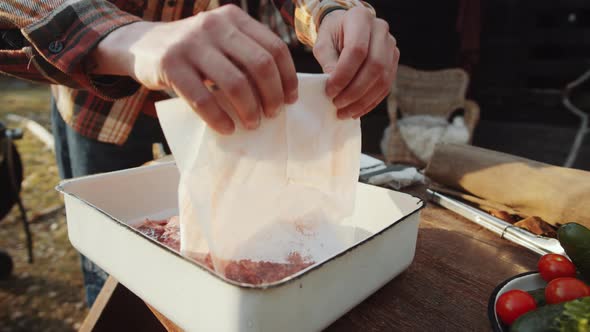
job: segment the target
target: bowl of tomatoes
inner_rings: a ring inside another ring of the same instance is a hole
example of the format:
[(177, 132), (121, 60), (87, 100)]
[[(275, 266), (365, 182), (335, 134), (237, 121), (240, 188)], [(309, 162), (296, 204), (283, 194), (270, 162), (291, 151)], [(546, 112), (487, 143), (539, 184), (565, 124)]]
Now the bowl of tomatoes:
[(498, 332), (510, 331), (514, 332), (527, 331), (531, 332), (540, 331), (590, 331), (590, 295), (589, 270), (590, 256), (587, 251), (590, 247), (590, 230), (578, 224), (567, 224), (558, 230), (561, 235), (560, 241), (569, 257), (556, 254), (548, 254), (541, 257), (537, 263), (538, 270), (517, 275), (504, 281), (496, 287), (490, 297), (488, 304), (488, 315), (493, 331)]

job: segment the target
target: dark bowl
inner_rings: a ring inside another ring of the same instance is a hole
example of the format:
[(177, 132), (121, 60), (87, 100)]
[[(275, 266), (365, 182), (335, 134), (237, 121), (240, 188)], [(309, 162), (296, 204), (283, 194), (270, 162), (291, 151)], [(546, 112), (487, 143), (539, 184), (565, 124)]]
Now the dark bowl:
[(528, 272), (517, 275), (506, 280), (499, 284), (494, 290), (490, 296), (488, 304), (488, 316), (493, 332), (509, 332), (509, 327), (500, 321), (496, 314), (495, 305), (498, 297), (507, 291), (517, 289), (525, 291), (530, 291), (545, 287), (547, 283), (542, 279), (539, 273), (535, 271), (536, 272)]

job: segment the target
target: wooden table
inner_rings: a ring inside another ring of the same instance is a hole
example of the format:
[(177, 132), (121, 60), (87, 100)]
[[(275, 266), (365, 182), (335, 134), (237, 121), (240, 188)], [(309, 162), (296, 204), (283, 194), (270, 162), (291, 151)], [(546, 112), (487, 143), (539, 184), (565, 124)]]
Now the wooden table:
[[(514, 275), (535, 269), (538, 255), (509, 242), (473, 223), (445, 209), (429, 203), (422, 213), (415, 259), (410, 268), (331, 325), (326, 331), (490, 331), (486, 310), (489, 296), (497, 284)], [(119, 330), (166, 331), (162, 324), (175, 331), (174, 325), (162, 316), (158, 316), (160, 323), (144, 303), (111, 278), (85, 322), (81, 330), (108, 331)], [(413, 193), (423, 197), (423, 188)]]
[(487, 305), (489, 297), (496, 285), (516, 274), (536, 269), (537, 255), (523, 248), (517, 246), (449, 211), (436, 206), (431, 205), (423, 210), (415, 259), (409, 269), (330, 326), (326, 331), (483, 331), (490, 330), (487, 314)]

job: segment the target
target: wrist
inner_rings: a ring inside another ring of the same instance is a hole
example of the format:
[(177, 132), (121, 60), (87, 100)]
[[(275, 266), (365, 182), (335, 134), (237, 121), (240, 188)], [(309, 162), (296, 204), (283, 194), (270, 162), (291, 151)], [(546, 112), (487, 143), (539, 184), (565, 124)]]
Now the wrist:
[(339, 17), (345, 14), (348, 9), (344, 7), (335, 7), (327, 9), (321, 16), (320, 19), (320, 28), (324, 21), (328, 21)]
[(90, 74), (106, 75), (127, 76), (134, 77), (134, 58), (131, 52), (131, 47), (136, 42), (157, 23), (140, 21), (116, 29), (110, 33), (101, 41), (97, 45), (88, 55), (86, 61), (86, 69)]

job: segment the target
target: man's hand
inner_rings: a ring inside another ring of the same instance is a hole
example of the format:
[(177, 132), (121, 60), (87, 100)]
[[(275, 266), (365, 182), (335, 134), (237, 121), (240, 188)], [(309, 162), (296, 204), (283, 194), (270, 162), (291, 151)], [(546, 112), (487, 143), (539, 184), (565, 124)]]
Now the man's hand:
[[(294, 65), (286, 44), (268, 29), (235, 6), (225, 6), (176, 22), (164, 23), (138, 22), (118, 29), (107, 36), (90, 55), (95, 66), (92, 73), (130, 76), (146, 87), (153, 90), (171, 89), (190, 104), (211, 127), (222, 134), (231, 134), (236, 127), (227, 112), (234, 112), (247, 129), (256, 129), (259, 125), (261, 116), (274, 117), (283, 103), (293, 103), (297, 98), (297, 79)], [(218, 90), (213, 92), (203, 83), (207, 80), (214, 82)]]
[(329, 97), (334, 98), (334, 102), (338, 110), (338, 117), (343, 119), (350, 118), (358, 118), (370, 111), (380, 103), (388, 94), (392, 83), (395, 77), (400, 54), (394, 38), (389, 32), (389, 26), (384, 20), (375, 18), (366, 8), (357, 7), (347, 11), (337, 10), (330, 13), (324, 18), (319, 29), (317, 40), (313, 50), (315, 56), (325, 72), (330, 74), (327, 84), (326, 92)]

